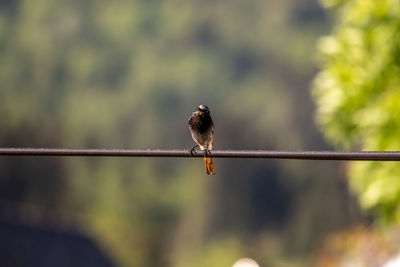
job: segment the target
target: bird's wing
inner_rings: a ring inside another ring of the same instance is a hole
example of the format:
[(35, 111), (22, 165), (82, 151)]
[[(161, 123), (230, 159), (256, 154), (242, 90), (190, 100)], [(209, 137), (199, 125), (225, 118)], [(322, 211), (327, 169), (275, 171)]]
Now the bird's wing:
[(190, 125), (190, 123), (193, 118), (195, 114), (194, 111), (190, 116), (188, 120), (188, 124)]

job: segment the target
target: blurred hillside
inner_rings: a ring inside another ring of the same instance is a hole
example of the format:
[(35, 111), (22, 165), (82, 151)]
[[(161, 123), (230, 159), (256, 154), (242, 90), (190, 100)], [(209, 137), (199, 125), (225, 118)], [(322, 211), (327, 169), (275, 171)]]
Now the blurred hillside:
[[(190, 148), (193, 144), (186, 124), (190, 114), (200, 103), (209, 105), (216, 126), (215, 149), (329, 149), (315, 128), (312, 102), (309, 93), (310, 82), (315, 72), (315, 45), (317, 37), (329, 31), (329, 22), (319, 4), (313, 0), (291, 1), (178, 1), (174, 0), (114, 1), (20, 0), (16, 1), (0, 1), (0, 98), (0, 146), (92, 148)], [(229, 266), (241, 256), (253, 257), (263, 266), (309, 266), (314, 248), (326, 233), (342, 229), (361, 218), (347, 191), (343, 168), (334, 162), (216, 159), (216, 177), (206, 177), (201, 160), (186, 159), (98, 158), (0, 158), (0, 201), (35, 206), (37, 224), (55, 217), (67, 224), (78, 225), (95, 241), (117, 266)]]

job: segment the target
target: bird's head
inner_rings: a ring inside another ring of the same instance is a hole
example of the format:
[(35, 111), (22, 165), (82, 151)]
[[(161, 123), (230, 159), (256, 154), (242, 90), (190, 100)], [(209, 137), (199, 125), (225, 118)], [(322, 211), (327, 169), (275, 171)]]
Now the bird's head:
[(204, 114), (207, 115), (210, 113), (209, 108), (205, 105), (199, 105), (198, 110), (199, 114), (202, 115)]

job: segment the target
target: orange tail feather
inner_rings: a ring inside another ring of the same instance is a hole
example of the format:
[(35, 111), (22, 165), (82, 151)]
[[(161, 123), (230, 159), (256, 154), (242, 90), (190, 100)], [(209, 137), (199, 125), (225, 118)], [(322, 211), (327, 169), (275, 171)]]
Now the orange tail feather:
[(213, 175), (215, 174), (215, 170), (213, 160), (211, 157), (204, 157), (204, 161), (207, 174), (209, 175)]

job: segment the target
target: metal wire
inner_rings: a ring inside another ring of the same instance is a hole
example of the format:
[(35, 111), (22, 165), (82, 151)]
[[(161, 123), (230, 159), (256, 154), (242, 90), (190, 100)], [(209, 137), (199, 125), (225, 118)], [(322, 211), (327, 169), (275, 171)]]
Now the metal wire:
[[(219, 158), (259, 158), (282, 159), (320, 160), (334, 160), (357, 161), (400, 161), (400, 151), (354, 151), (350, 152), (328, 151), (279, 151), (257, 150), (215, 150), (210, 153), (212, 157)], [(154, 150), (147, 149), (147, 150), (136, 149), (132, 150), (122, 149), (78, 149), (56, 148), (0, 148), (0, 155), (5, 156), (73, 156), (96, 157), (203, 157), (205, 152), (197, 151), (192, 155), (189, 150), (162, 150), (158, 149)]]

